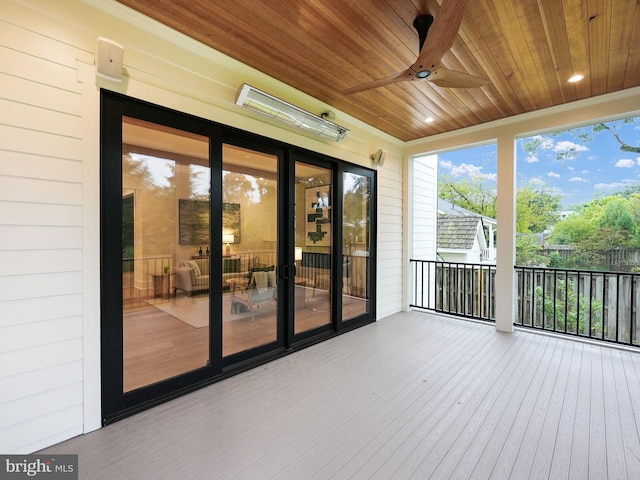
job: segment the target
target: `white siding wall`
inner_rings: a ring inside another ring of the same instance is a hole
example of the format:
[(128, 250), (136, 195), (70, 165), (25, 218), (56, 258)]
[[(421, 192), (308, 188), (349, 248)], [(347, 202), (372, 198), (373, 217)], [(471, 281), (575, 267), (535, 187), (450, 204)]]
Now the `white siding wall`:
[[(406, 207), (408, 219), (405, 223), (410, 238), (407, 244), (408, 251), (406, 257), (408, 264), (410, 259), (423, 260), (436, 260), (437, 246), (437, 155), (427, 155), (410, 158), (408, 165), (409, 175), (405, 183), (409, 197)], [(406, 270), (404, 306), (407, 310), (411, 304), (435, 298), (433, 289), (434, 285), (428, 286), (423, 284), (426, 280), (424, 276), (428, 269), (424, 264), (417, 264)], [(413, 292), (421, 292), (427, 288), (431, 290), (422, 300), (414, 299)]]
[[(379, 212), (378, 319), (400, 310), (402, 303), (403, 143), (338, 112), (339, 122), (352, 130), (349, 138), (337, 144), (308, 137), (249, 116), (233, 104), (238, 85), (247, 81), (317, 112), (328, 109), (324, 104), (141, 17), (115, 2), (91, 0), (3, 0), (0, 21), (0, 453), (29, 453), (100, 426), (99, 396), (99, 231), (98, 86), (114, 89), (122, 93), (363, 165), (369, 165), (369, 155), (381, 147), (389, 152), (384, 167), (379, 168)], [(125, 80), (120, 84), (94, 80), (93, 57), (98, 35), (110, 38), (125, 46)]]
[(435, 260), (437, 248), (436, 240), (437, 228), (437, 154), (413, 158), (410, 165), (412, 172), (411, 178), (413, 183), (412, 188), (412, 227), (413, 235), (411, 256), (416, 259), (427, 260)]
[(403, 172), (401, 162), (385, 162), (384, 167), (378, 167), (378, 225), (377, 302), (377, 318), (380, 319), (402, 310), (404, 265), (403, 254)]
[[(77, 58), (87, 57), (87, 53), (49, 36), (46, 31), (37, 32), (21, 21), (23, 10), (12, 4), (3, 3), (3, 13), (0, 24), (0, 453), (31, 451), (83, 432), (82, 223), (82, 96), (76, 70)], [(37, 23), (43, 18), (32, 12), (31, 22)]]

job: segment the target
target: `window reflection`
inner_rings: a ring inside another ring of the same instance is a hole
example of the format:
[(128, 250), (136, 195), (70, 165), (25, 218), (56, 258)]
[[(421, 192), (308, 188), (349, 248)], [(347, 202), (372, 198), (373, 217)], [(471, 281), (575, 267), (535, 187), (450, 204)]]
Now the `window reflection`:
[(315, 329), (331, 323), (331, 284), (333, 207), (332, 202), (332, 172), (328, 169), (296, 161), (295, 174), (295, 199), (296, 205), (295, 228), (295, 247), (294, 256), (296, 263), (294, 310), (294, 330), (296, 334)]
[(370, 236), (370, 182), (368, 177), (346, 172), (344, 176), (344, 189), (343, 200), (344, 204), (343, 223), (343, 250), (342, 275), (343, 279), (342, 300), (342, 316), (344, 321), (368, 312), (370, 308), (369, 300)]
[[(209, 245), (208, 221), (210, 172), (208, 155), (209, 147), (208, 138), (131, 118), (123, 118), (122, 195), (123, 354), (123, 379), (125, 392), (139, 388), (205, 366), (209, 357), (208, 258), (200, 258)], [(192, 223), (186, 223), (184, 216), (188, 212)]]
[(278, 229), (277, 206), (277, 157), (230, 145), (223, 145), (223, 197), (222, 234), (223, 248), (222, 252), (223, 316), (223, 355), (227, 356), (277, 341), (277, 281), (276, 277)]

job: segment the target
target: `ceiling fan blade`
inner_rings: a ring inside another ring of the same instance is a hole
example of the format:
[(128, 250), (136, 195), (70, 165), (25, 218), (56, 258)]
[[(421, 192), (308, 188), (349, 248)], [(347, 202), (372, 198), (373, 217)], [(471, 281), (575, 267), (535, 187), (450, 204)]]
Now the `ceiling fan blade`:
[(442, 57), (450, 50), (456, 40), (468, 0), (444, 0), (435, 18), (429, 14), (420, 15), (415, 19), (413, 25), (418, 32), (421, 48), (417, 61), (408, 69), (393, 76), (366, 83), (344, 90), (343, 94), (350, 94), (364, 91), (406, 80), (426, 80), (440, 87), (455, 88), (474, 88), (483, 86), (489, 83), (486, 79), (461, 72), (449, 70), (441, 66)]
[(409, 80), (413, 79), (414, 73), (412, 70), (408, 69), (404, 71), (393, 76), (368, 82), (345, 90), (342, 93), (346, 95), (380, 87), (383, 86), (402, 81)]
[(439, 66), (443, 55), (450, 50), (457, 37), (464, 13), (468, 0), (444, 0), (430, 28), (425, 42), (417, 60), (411, 68), (416, 72), (435, 69)]
[(443, 67), (441, 67), (432, 72), (430, 76), (426, 80), (440, 87), (453, 88), (473, 88), (485, 86), (489, 83), (487, 79), (480, 77), (457, 71), (449, 70)]

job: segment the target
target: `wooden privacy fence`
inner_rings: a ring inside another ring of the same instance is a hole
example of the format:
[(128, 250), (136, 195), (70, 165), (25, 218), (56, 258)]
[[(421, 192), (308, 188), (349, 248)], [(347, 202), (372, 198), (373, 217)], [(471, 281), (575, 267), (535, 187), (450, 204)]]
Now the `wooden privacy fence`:
[(595, 269), (603, 271), (632, 272), (640, 268), (640, 249), (619, 248), (601, 251), (579, 251), (571, 247), (559, 245), (550, 245), (544, 247), (543, 252), (550, 261), (554, 255), (562, 259), (562, 266), (566, 268), (583, 269)]

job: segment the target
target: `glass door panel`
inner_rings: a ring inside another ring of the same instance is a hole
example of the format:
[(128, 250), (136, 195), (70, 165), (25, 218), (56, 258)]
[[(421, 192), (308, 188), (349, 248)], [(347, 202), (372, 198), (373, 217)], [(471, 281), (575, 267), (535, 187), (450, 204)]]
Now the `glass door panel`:
[(210, 170), (208, 138), (183, 131), (124, 116), (122, 124), (122, 212), (123, 352), (123, 392), (127, 392), (206, 366), (209, 360), (209, 261), (206, 255), (209, 246)]
[(370, 312), (370, 280), (371, 222), (370, 216), (371, 208), (371, 186), (369, 177), (347, 172), (343, 174), (343, 225), (342, 278), (342, 321), (348, 320)]
[(295, 245), (294, 256), (295, 262), (294, 333), (297, 334), (331, 324), (332, 298), (331, 292), (332, 240), (332, 170), (301, 162), (295, 162)]
[(239, 147), (225, 144), (223, 148), (222, 194), (222, 252), (214, 253), (222, 256), (222, 263), (223, 347), (224, 357), (275, 342), (278, 338), (278, 304), (276, 275), (278, 236), (278, 157)]

